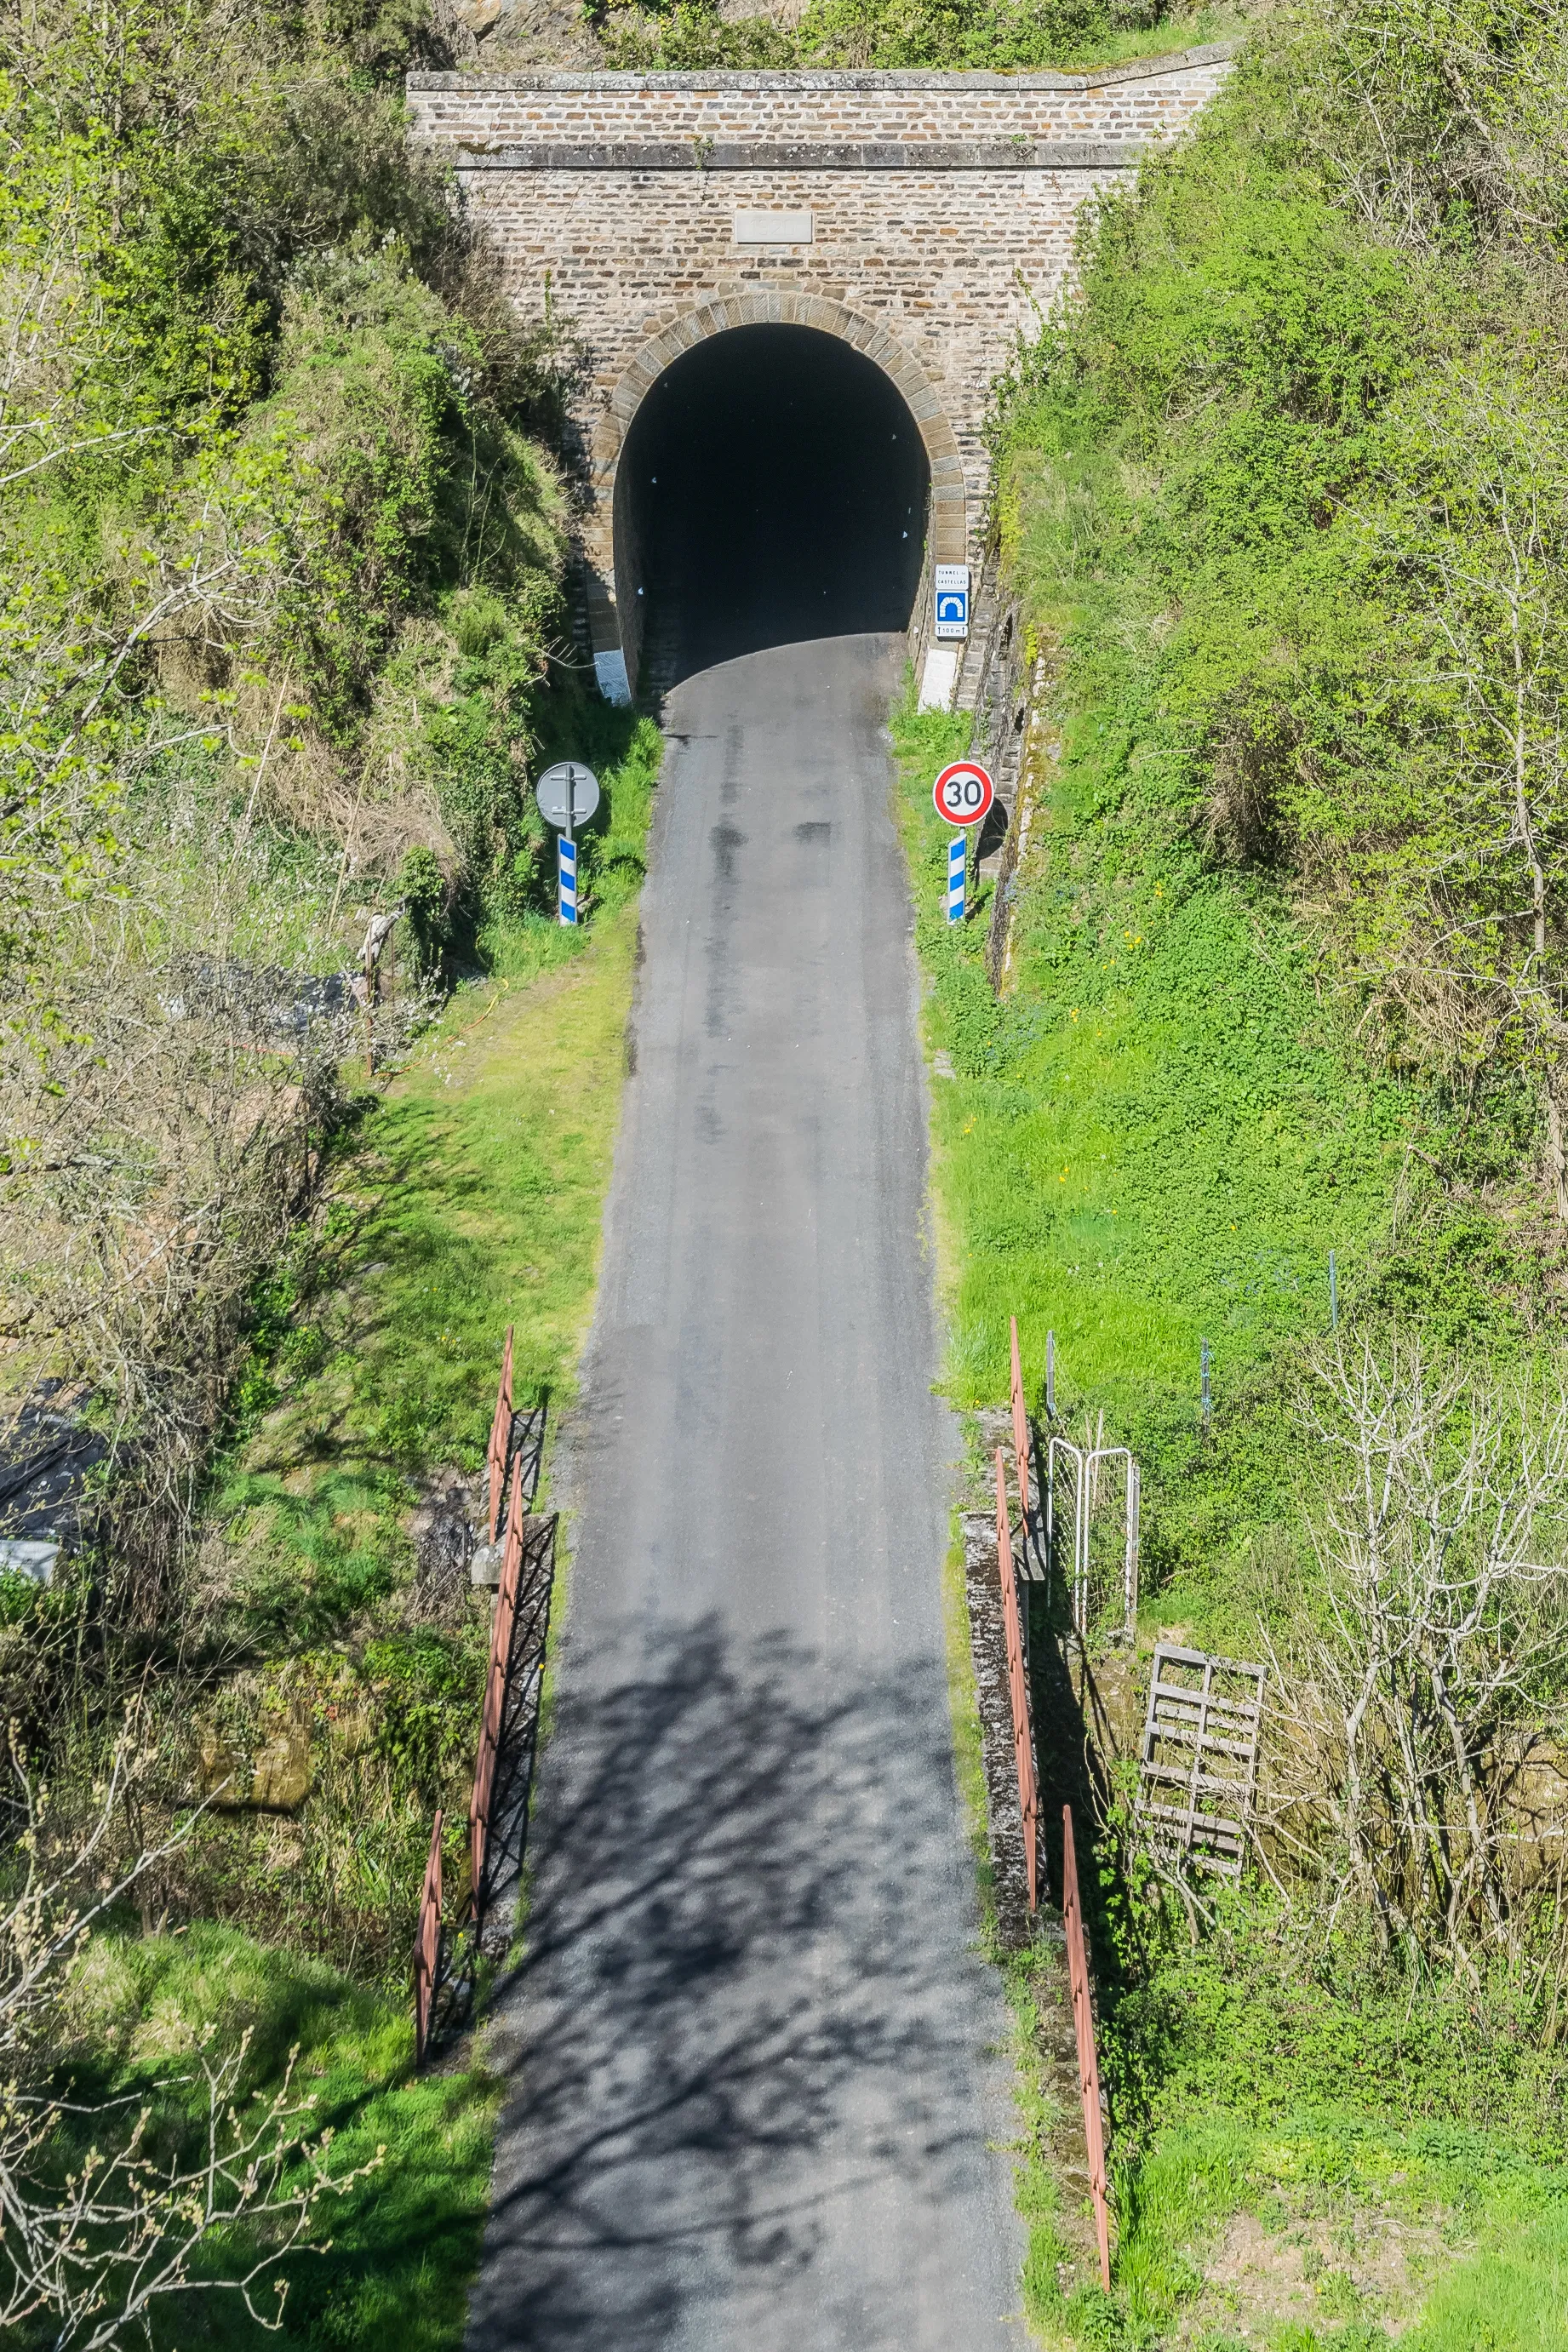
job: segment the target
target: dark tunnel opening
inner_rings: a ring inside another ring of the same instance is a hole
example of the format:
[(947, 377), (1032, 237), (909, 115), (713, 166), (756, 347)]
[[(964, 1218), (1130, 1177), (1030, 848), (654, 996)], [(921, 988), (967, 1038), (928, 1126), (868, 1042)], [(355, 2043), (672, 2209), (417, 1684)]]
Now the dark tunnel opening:
[(793, 325), (752, 325), (720, 333), (681, 356), (648, 391), (628, 433), (616, 474), (616, 582), (627, 653), (659, 689), (711, 665), (769, 646), (853, 633), (901, 631), (908, 625), (921, 567), (930, 469), (921, 433), (898, 389), (876, 364), (833, 334)]

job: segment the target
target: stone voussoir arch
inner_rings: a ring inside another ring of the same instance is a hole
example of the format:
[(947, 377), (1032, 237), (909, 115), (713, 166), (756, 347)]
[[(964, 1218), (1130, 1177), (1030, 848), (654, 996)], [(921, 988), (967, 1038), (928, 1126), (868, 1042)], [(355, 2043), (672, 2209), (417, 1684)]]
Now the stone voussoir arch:
[(927, 372), (883, 325), (837, 300), (807, 292), (769, 289), (739, 290), (699, 303), (645, 343), (621, 373), (609, 400), (606, 436), (597, 469), (606, 509), (612, 505), (615, 477), (625, 439), (647, 394), (674, 362), (702, 341), (732, 329), (759, 324), (792, 324), (837, 336), (879, 367), (899, 390), (921, 434), (929, 460), (931, 483), (930, 545), (932, 561), (963, 562), (967, 548), (967, 507), (963, 462), (956, 435)]
[(641, 638), (639, 605), (625, 575), (625, 499), (616, 497), (619, 463), (627, 435), (646, 396), (669, 367), (699, 344), (734, 329), (763, 324), (798, 325), (836, 336), (877, 365), (900, 392), (923, 440), (930, 469), (927, 555), (931, 562), (962, 563), (966, 560), (968, 503), (961, 448), (951, 420), (926, 370), (885, 326), (831, 297), (784, 288), (725, 289), (685, 310), (641, 345), (616, 380), (594, 436), (594, 494), (583, 535), (587, 610), (595, 667), (611, 699), (623, 699), (637, 675)]

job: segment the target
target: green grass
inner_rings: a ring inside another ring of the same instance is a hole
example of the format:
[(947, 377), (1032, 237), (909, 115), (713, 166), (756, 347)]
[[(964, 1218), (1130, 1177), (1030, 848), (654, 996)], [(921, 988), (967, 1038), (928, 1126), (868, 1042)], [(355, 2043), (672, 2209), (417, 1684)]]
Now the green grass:
[(1033, 5), (975, 6), (973, 0), (945, 0), (916, 10), (893, 0), (812, 0), (796, 24), (786, 27), (774, 16), (721, 15), (710, 0), (615, 0), (595, 24), (609, 64), (635, 68), (868, 67), (1024, 71), (1045, 68), (1080, 71), (1123, 62), (1169, 56), (1204, 44), (1234, 39), (1245, 31), (1251, 10), (1245, 6), (1175, 6), (1152, 25), (1118, 27), (1114, 10), (1089, 0), (1033, 0)]
[(488, 2201), (490, 2144), (498, 2086), (479, 2072), (415, 2077), (408, 2004), (399, 1997), (358, 1986), (329, 1968), (205, 1922), (181, 1934), (138, 1940), (100, 1939), (81, 1993), (100, 2045), (115, 2053), (100, 2073), (101, 2088), (151, 2099), (158, 2147), (179, 2138), (182, 2111), (177, 2084), (205, 2029), (224, 2047), (251, 2033), (249, 2074), (241, 2091), (279, 2084), (291, 2049), (297, 2049), (292, 2091), (315, 2099), (308, 2136), (332, 2132), (331, 2171), (344, 2175), (383, 2152), (379, 2167), (343, 2195), (326, 2200), (318, 2238), (331, 2244), (290, 2257), (282, 2338), (254, 2326), (235, 2296), (214, 2289), (176, 2300), (159, 2316), (153, 2339), (161, 2352), (208, 2345), (246, 2352), (277, 2341), (329, 2352), (361, 2347), (432, 2352), (458, 2344)]
[[(933, 1079), (933, 1190), (950, 1337), (946, 1384), (960, 1405), (994, 1404), (1007, 1394), (1007, 1315), (1017, 1312), (1032, 1386), (1038, 1386), (1047, 1327), (1058, 1332), (1058, 1395), (1074, 1417), (1093, 1409), (1146, 1460), (1154, 1586), (1145, 1626), (1180, 1618), (1216, 1648), (1252, 1648), (1263, 1591), (1251, 1557), (1264, 1528), (1291, 1514), (1289, 1384), (1302, 1343), (1327, 1326), (1326, 1251), (1336, 1248), (1344, 1305), (1376, 1297), (1397, 1257), (1388, 1241), (1409, 1105), (1394, 1085), (1368, 1073), (1319, 1008), (1303, 943), (1280, 900), (1109, 820), (1100, 788), (1110, 708), (1066, 709), (1061, 760), (1036, 812), (1018, 907), (1011, 987), (998, 1004), (981, 964), (987, 904), (955, 936), (943, 920), (946, 831), (930, 806), (931, 775), (967, 748), (969, 720), (911, 711), (893, 717)], [(1114, 2294), (1058, 2285), (1071, 2240), (1048, 2153), (1052, 2114), (1037, 2046), (1033, 1956), (1005, 1965), (1019, 2064), (1018, 2207), (1026, 2226), (1025, 2305), (1041, 2339), (1132, 2351), (1191, 2323), (1193, 2346), (1365, 2352), (1399, 2324), (1420, 2351), (1565, 2343), (1555, 2062), (1509, 2027), (1502, 1999), (1484, 2032), (1462, 1990), (1374, 1983), (1367, 1956), (1342, 1956), (1342, 1982), (1291, 1969), (1243, 1905), (1233, 1947), (1147, 1954), (1120, 1979), (1116, 1927), (1101, 1923), (1102, 2058), (1121, 2122)], [(1299, 2291), (1228, 2305), (1204, 2275), (1236, 2215), (1253, 2216), (1265, 2255)], [(1394, 2224), (1414, 2234), (1425, 2269), (1418, 2290), (1391, 2292), (1373, 2258)], [(1207, 1442), (1196, 1427), (1198, 1338), (1214, 1346), (1217, 1417)], [(1312, 2282), (1299, 2274), (1314, 2229), (1324, 2242)]]
[[(1124, 2168), (1110, 2342), (1152, 2346), (1184, 2317), (1194, 2343), (1263, 2342), (1281, 2352), (1359, 2352), (1394, 2339), (1423, 2352), (1529, 2352), (1568, 2342), (1563, 2285), (1568, 2241), (1568, 2195), (1560, 2168), (1525, 2159), (1507, 2138), (1436, 2125), (1403, 2129), (1321, 2110), (1289, 2112), (1262, 2129), (1232, 2114), (1167, 2127), (1136, 2166)], [(1205, 2277), (1224, 2231), (1238, 2216), (1250, 2219), (1247, 2257), (1218, 2294)]]
[(1568, 2210), (1559, 2202), (1553, 2210), (1521, 2229), (1497, 2231), (1498, 2242), (1456, 2267), (1434, 2290), (1419, 2326), (1405, 2341), (1413, 2352), (1535, 2352), (1568, 2342)]
[[(1280, 898), (1237, 877), (1204, 871), (1190, 853), (1106, 820), (1105, 782), (1114, 709), (1069, 711), (1062, 754), (1037, 805), (1016, 914), (1011, 985), (998, 1003), (982, 966), (989, 894), (955, 933), (941, 912), (946, 830), (930, 806), (931, 778), (942, 760), (964, 749), (968, 720), (912, 713), (907, 705), (895, 719), (905, 838), (917, 888), (917, 941), (931, 980), (927, 1041), (952, 1074), (934, 1084), (933, 1149), (950, 1325), (947, 1383), (959, 1404), (988, 1403), (1007, 1393), (1008, 1316), (1017, 1314), (1027, 1383), (1041, 1388), (1047, 1329), (1056, 1332), (1058, 1406), (1072, 1422), (1102, 1411), (1113, 1439), (1131, 1444), (1145, 1467), (1145, 1571), (1162, 1610), (1228, 1633), (1235, 1613), (1226, 1565), (1289, 1506), (1279, 1427), (1289, 1402), (1271, 1391), (1301, 1343), (1328, 1328), (1328, 1252), (1334, 1249), (1345, 1306), (1380, 1266), (1404, 1158), (1405, 1102), (1394, 1084), (1370, 1078), (1316, 998), (1308, 948)], [(1205, 1443), (1199, 1420), (1201, 1341), (1209, 1341), (1216, 1421)]]
[[(968, 747), (968, 719), (913, 713), (907, 703), (893, 721), (933, 1061), (933, 1185), (951, 1341), (946, 1382), (959, 1404), (994, 1403), (1007, 1393), (1007, 1315), (1018, 1313), (1026, 1365), (1037, 1387), (1047, 1327), (1058, 1333), (1058, 1395), (1073, 1416), (1099, 1409), (1147, 1463), (1152, 1624), (1180, 1619), (1215, 1647), (1251, 1650), (1263, 1592), (1253, 1557), (1261, 1531), (1291, 1511), (1289, 1385), (1301, 1345), (1327, 1325), (1326, 1252), (1336, 1249), (1345, 1309), (1385, 1286), (1408, 1103), (1394, 1085), (1369, 1074), (1319, 1007), (1305, 946), (1280, 899), (1109, 820), (1102, 786), (1112, 708), (1066, 708), (1061, 759), (1036, 811), (1016, 916), (1011, 987), (998, 1004), (981, 964), (987, 904), (955, 936), (943, 920), (946, 831), (930, 807), (931, 775)], [(1369, 2352), (1397, 2324), (1420, 2352), (1566, 2344), (1553, 2065), (1504, 2031), (1483, 2035), (1465, 2000), (1372, 1985), (1348, 1956), (1344, 1988), (1291, 1977), (1238, 1916), (1236, 1952), (1167, 1957), (1120, 1986), (1109, 1937), (1100, 1958), (1113, 1972), (1102, 2053), (1121, 2121), (1114, 2293), (1058, 2285), (1071, 2241), (1048, 2153), (1051, 2116), (1037, 2046), (1031, 1956), (1005, 1966), (1020, 2066), (1016, 2200), (1026, 2231), (1025, 2307), (1045, 2342), (1152, 2347), (1179, 2325), (1210, 2352), (1266, 2342), (1279, 2352)], [(1205, 2270), (1235, 2215), (1250, 2215), (1277, 2291), (1205, 2288)], [(1414, 2234), (1426, 2272), (1417, 2289), (1391, 2290), (1376, 2252), (1395, 2226)], [(1205, 1443), (1196, 1415), (1198, 1339), (1213, 1345), (1217, 1417)]]
[(325, 1635), (390, 1591), (407, 1548), (400, 1526), (418, 1480), (442, 1465), (471, 1471), (482, 1463), (506, 1326), (514, 1325), (514, 1393), (520, 1402), (569, 1403), (591, 1308), (622, 1079), (637, 929), (635, 892), (658, 761), (658, 736), (645, 721), (617, 769), (605, 772), (609, 815), (598, 860), (598, 903), (589, 928), (574, 936), (546, 923), (517, 925), (495, 941), (500, 971), (463, 990), (380, 1100), (364, 1110), (336, 1156), (324, 1244), (312, 1238), (299, 1267), (278, 1276), (276, 1303), (261, 1302), (263, 1339), (241, 1402), (251, 1429), (229, 1457), (216, 1510), (241, 1557), (252, 1616), (274, 1638)]
[[(1483, 1024), (1491, 968), (1448, 971), (1455, 908), (1490, 958), (1511, 920), (1497, 823), (1469, 869), (1477, 779), (1450, 679), (1447, 611), (1429, 582), (1477, 575), (1489, 539), (1457, 489), (1483, 461), (1488, 399), (1531, 421), (1497, 463), (1511, 508), (1558, 446), (1534, 393), (1535, 248), (1500, 267), (1446, 159), (1459, 123), (1517, 118), (1552, 11), (1525, 12), (1506, 54), (1477, 41), (1483, 12), (1269, 11), (1219, 99), (1085, 231), (1074, 302), (1047, 319), (998, 394), (994, 447), (1001, 551), (1028, 659), (1048, 680), (1002, 1001), (981, 961), (988, 905), (955, 933), (941, 920), (943, 829), (928, 804), (931, 772), (968, 744), (964, 721), (895, 716), (934, 1081), (933, 1173), (954, 1401), (994, 1406), (1007, 1395), (1007, 1318), (1016, 1313), (1037, 1398), (1047, 1329), (1057, 1334), (1058, 1404), (1133, 1448), (1145, 1474), (1140, 1649), (1166, 1629), (1236, 1657), (1273, 1634), (1287, 1674), (1312, 1676), (1303, 1629), (1328, 1606), (1307, 1519), (1327, 1474), (1299, 1400), (1330, 1318), (1330, 1251), (1352, 1339), (1416, 1341), (1484, 1381), (1560, 1354), (1561, 1288), (1534, 1048)], [(1039, 2113), (1054, 2078), (1024, 2026), (1026, 2297), (1042, 2334), (1087, 2345), (1237, 2349), (1565, 2344), (1557, 1944), (1547, 1916), (1534, 1958), (1480, 1983), (1385, 1954), (1343, 1887), (1296, 1886), (1293, 1912), (1251, 1883), (1200, 1933), (1121, 1879), (1114, 1817), (1087, 1877), (1117, 2177), (1114, 2294), (1064, 2299), (1056, 2281), (1067, 2228)], [(1142, 1656), (1100, 1657), (1100, 1761), (1137, 1745)], [(1213, 1353), (1213, 1423), (1199, 1420), (1200, 1346)], [(1371, 185), (1401, 189), (1401, 226), (1364, 199)]]
[[(488, 1636), (486, 1609), (465, 1593), (438, 1623), (410, 1617), (404, 1603), (414, 1564), (407, 1514), (433, 1475), (481, 1467), (507, 1324), (515, 1326), (514, 1394), (559, 1412), (571, 1401), (594, 1300), (637, 958), (637, 891), (661, 744), (649, 722), (620, 719), (620, 744), (594, 746), (607, 806), (585, 874), (591, 921), (576, 934), (526, 921), (488, 941), (497, 970), (466, 988), (333, 1146), (324, 1217), (260, 1288), (228, 1447), (213, 1481), (204, 1555), (242, 1673), (214, 1684), (200, 1704), (226, 1740), (307, 1717), (312, 1787), (291, 1820), (207, 1817), (181, 1863), (187, 1905), (210, 1913), (181, 1935), (98, 1947), (91, 1966), (131, 2076), (175, 2052), (197, 2021), (254, 2032), (254, 2078), (273, 2084), (294, 2041), (346, 2166), (384, 2143), (385, 2163), (331, 2217), (331, 2251), (296, 2261), (284, 2340), (318, 2348), (458, 2346), (487, 2200), (494, 2087), (479, 2068), (416, 2081), (405, 1964), (433, 1803), (448, 1809), (448, 1892), (461, 1896), (467, 1787)], [(248, 2347), (263, 2340), (229, 2299), (213, 2294), (159, 2342)]]

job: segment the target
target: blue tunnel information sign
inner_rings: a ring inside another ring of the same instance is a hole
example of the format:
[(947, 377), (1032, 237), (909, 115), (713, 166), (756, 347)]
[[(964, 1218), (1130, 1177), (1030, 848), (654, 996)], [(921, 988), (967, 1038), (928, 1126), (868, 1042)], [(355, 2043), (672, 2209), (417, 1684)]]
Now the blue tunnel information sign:
[(969, 625), (970, 572), (967, 565), (937, 564), (934, 568), (935, 618), (934, 633), (937, 639), (963, 639), (967, 636)]

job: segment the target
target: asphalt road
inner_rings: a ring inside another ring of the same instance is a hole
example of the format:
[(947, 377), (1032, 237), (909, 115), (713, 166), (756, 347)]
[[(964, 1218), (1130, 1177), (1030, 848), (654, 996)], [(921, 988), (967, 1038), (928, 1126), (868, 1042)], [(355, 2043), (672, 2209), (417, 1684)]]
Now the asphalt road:
[(1013, 2135), (996, 1985), (975, 1955), (973, 1878), (953, 1785), (939, 1587), (954, 1429), (930, 1392), (936, 1352), (924, 1220), (925, 1130), (905, 881), (890, 815), (882, 721), (902, 639), (864, 635), (772, 648), (691, 676), (676, 690), (643, 919), (645, 955), (600, 1300), (568, 1475), (577, 1509), (554, 1734), (541, 1768), (526, 1958), (502, 1998), (493, 2054), (510, 2084), (469, 2342), (475, 2352), (768, 2352), (1017, 2350), (1019, 2242), (1003, 2143)]

